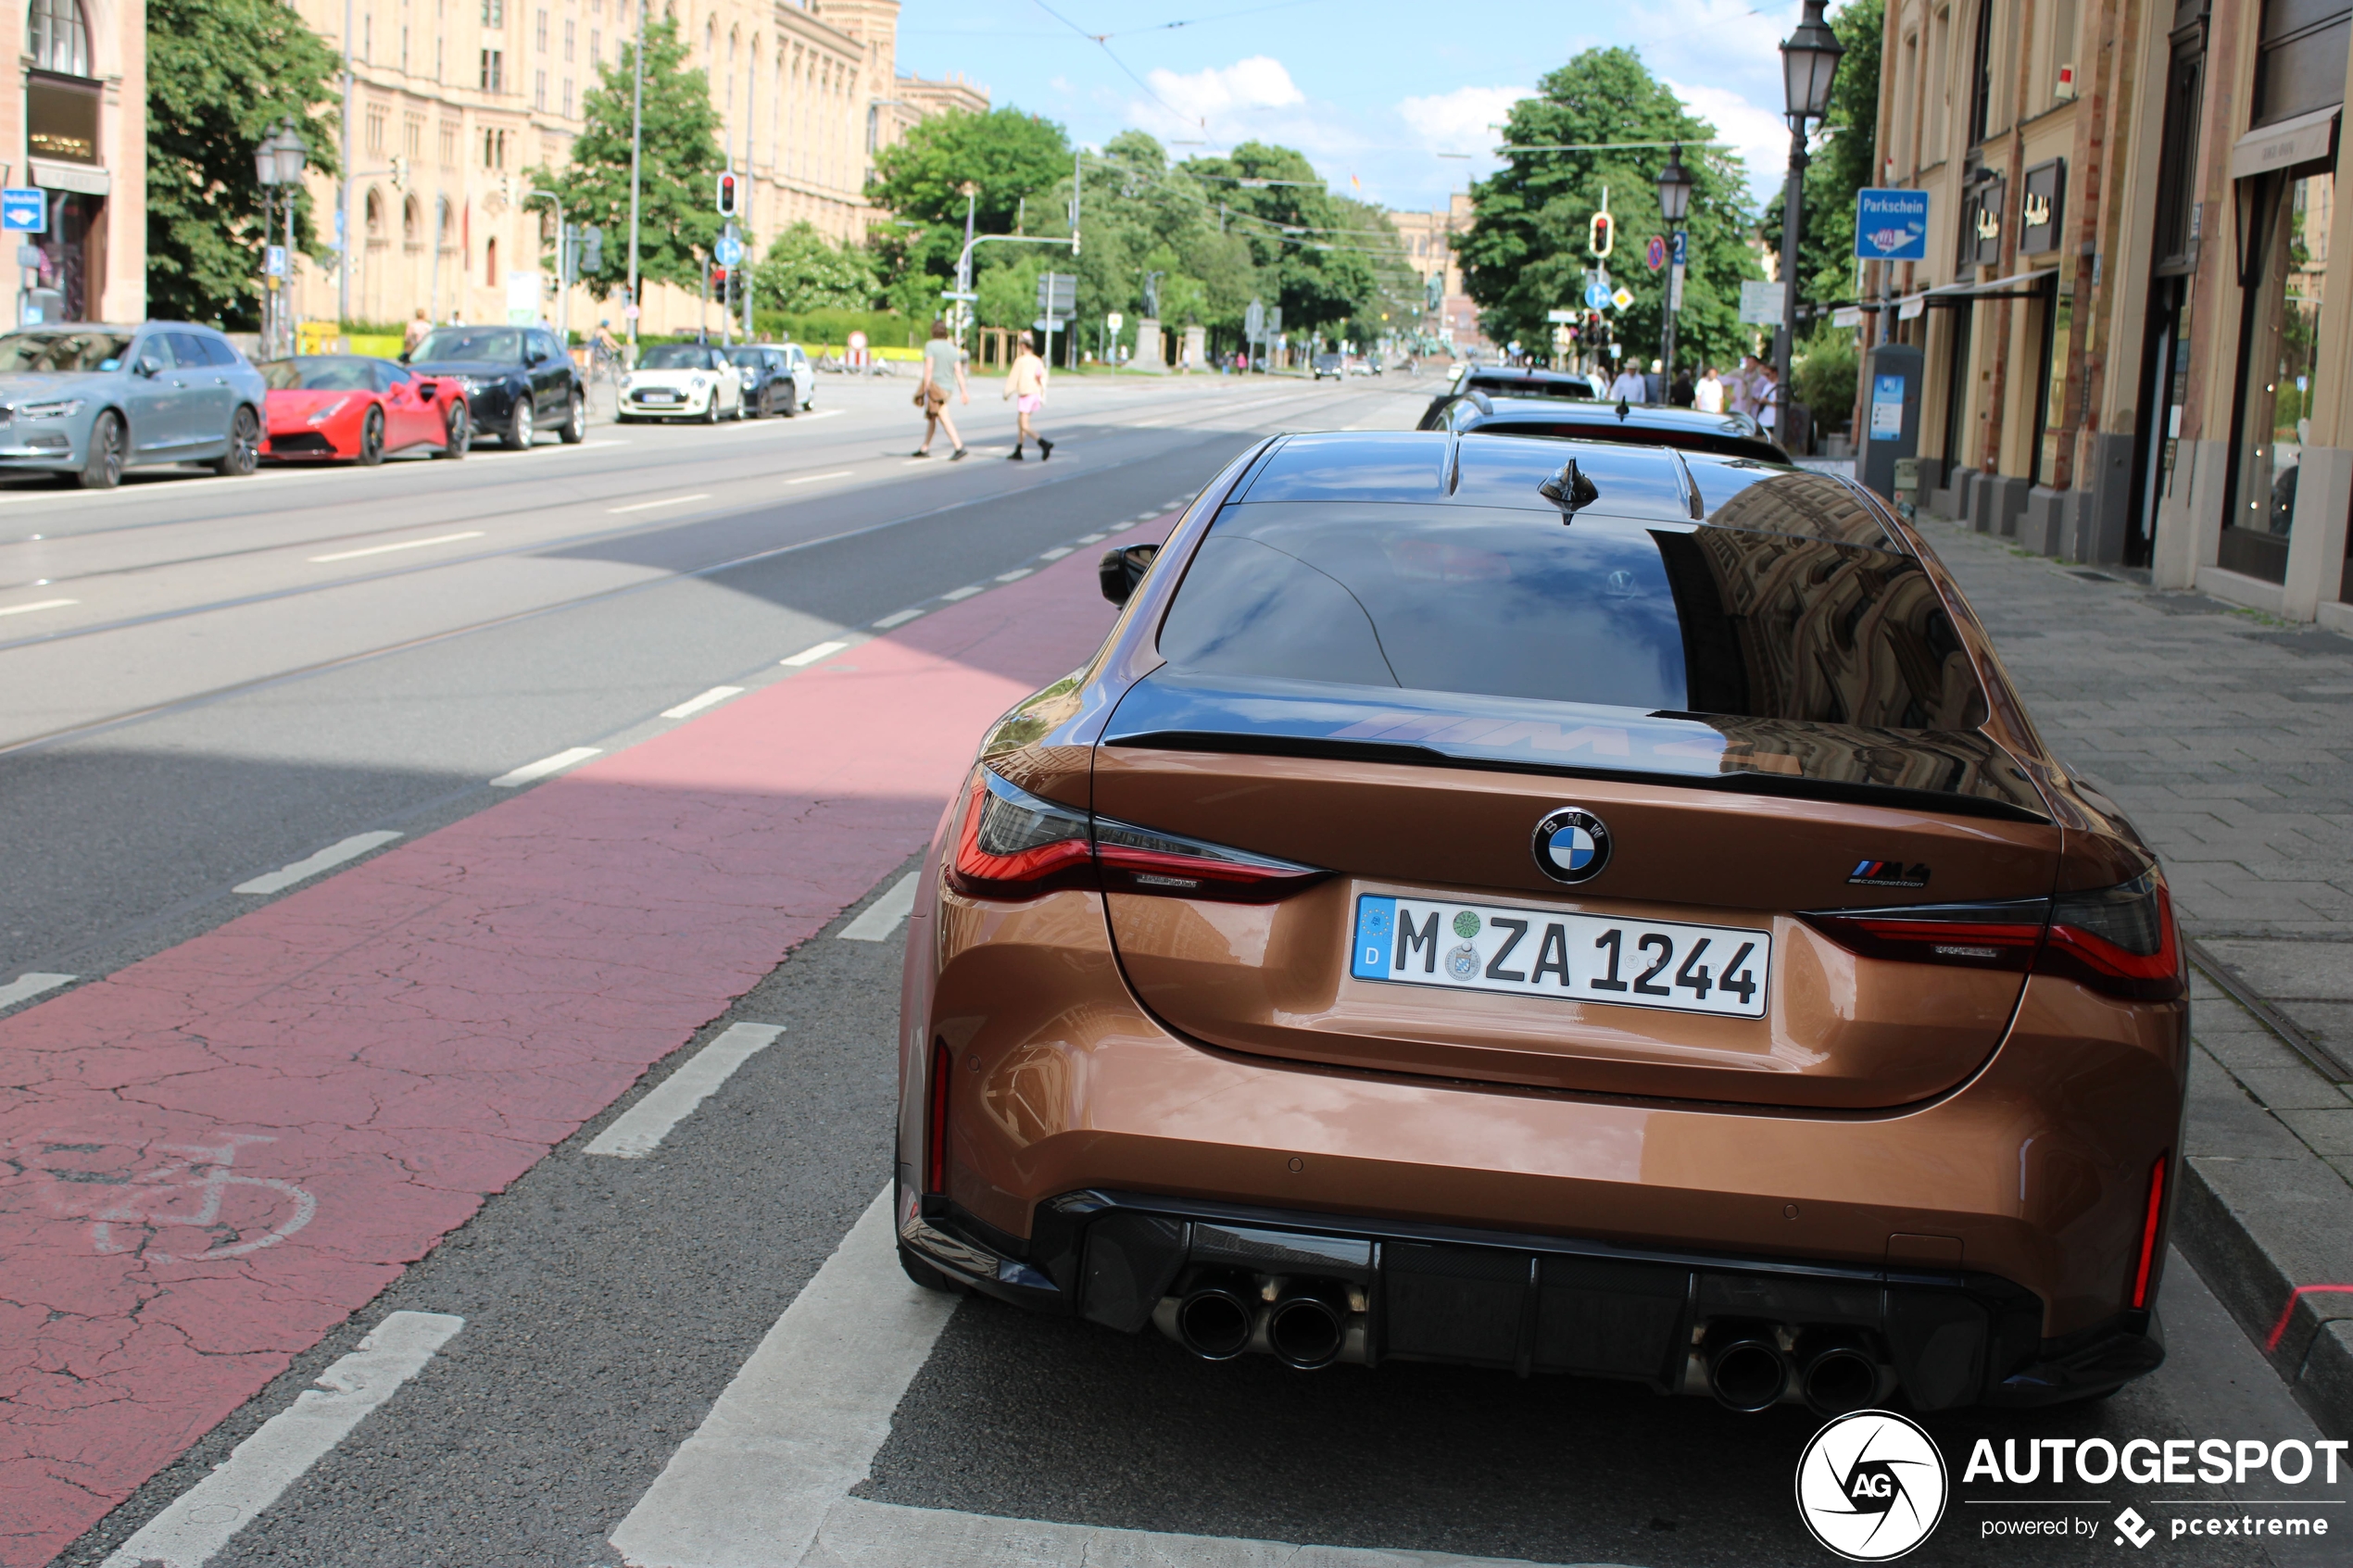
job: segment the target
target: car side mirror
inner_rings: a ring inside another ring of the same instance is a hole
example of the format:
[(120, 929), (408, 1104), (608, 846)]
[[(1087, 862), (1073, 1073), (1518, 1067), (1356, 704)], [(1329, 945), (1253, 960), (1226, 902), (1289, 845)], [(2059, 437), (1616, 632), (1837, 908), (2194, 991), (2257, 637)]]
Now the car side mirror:
[(1099, 571), (1101, 592), (1106, 600), (1114, 605), (1125, 607), (1153, 562), (1161, 546), (1155, 544), (1141, 544), (1106, 552), (1101, 560)]
[(162, 367), (160, 361), (149, 355), (142, 355), (133, 367), (134, 373), (146, 378), (152, 378), (160, 373)]

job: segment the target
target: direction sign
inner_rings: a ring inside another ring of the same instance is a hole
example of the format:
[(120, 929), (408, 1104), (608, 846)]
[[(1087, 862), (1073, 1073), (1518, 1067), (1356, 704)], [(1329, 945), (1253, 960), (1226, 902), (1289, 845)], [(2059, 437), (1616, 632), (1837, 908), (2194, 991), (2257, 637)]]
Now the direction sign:
[(42, 232), (46, 231), (46, 204), (44, 192), (39, 187), (0, 188), (0, 231), (26, 232)]
[(729, 233), (721, 236), (716, 243), (713, 253), (715, 260), (722, 266), (733, 268), (741, 260), (744, 253), (742, 243), (736, 235)]
[(1621, 286), (1610, 297), (1611, 304), (1617, 308), (1622, 311), (1634, 303), (1635, 297), (1629, 291)]
[(1590, 309), (1598, 310), (1607, 308), (1611, 299), (1611, 292), (1605, 279), (1596, 278), (1588, 282), (1584, 295), (1585, 303)]
[(1649, 270), (1657, 271), (1666, 265), (1667, 258), (1667, 244), (1663, 236), (1652, 235), (1647, 242), (1645, 249), (1645, 264)]
[(1780, 325), (1783, 318), (1783, 292), (1781, 282), (1748, 280), (1742, 282), (1738, 319), (1743, 324)]
[(1041, 315), (1058, 318), (1069, 317), (1075, 310), (1076, 280), (1075, 275), (1048, 272), (1039, 276), (1037, 286), (1037, 307)]
[(1854, 254), (1860, 258), (1885, 260), (1925, 260), (1930, 203), (1929, 192), (1890, 188), (1867, 188), (1857, 191)]

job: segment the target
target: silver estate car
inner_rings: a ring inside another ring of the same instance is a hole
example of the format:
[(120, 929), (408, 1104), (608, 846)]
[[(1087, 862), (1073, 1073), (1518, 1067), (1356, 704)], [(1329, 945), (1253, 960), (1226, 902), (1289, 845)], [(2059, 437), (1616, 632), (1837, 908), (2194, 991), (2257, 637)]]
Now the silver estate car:
[(84, 488), (112, 488), (131, 465), (207, 463), (224, 475), (250, 474), (258, 464), (266, 395), (262, 376), (224, 336), (211, 328), (171, 321), (137, 325), (57, 323), (0, 334), (0, 471), (41, 470), (74, 474)]

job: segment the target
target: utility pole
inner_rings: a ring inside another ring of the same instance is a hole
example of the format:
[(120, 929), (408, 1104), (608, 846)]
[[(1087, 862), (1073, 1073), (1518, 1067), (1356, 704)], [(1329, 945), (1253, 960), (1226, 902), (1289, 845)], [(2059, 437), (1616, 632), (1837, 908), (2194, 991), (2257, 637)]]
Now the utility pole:
[(637, 30), (634, 64), (635, 74), (630, 181), (630, 226), (628, 254), (628, 295), (625, 322), (629, 350), (626, 362), (635, 367), (638, 320), (641, 312), (639, 226), (644, 78), (644, 54), (648, 0), (639, 0), (637, 10)]

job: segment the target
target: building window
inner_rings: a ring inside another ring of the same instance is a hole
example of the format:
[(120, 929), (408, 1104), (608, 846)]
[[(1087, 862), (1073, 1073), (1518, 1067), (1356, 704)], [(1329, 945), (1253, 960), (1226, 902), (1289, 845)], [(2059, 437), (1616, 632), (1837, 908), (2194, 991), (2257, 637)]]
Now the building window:
[(484, 133), (484, 167), (501, 170), (507, 167), (510, 132), (501, 130), (485, 130)]
[(573, 117), (573, 80), (567, 76), (562, 82), (561, 94), (561, 114), (568, 119)]
[(543, 69), (535, 71), (534, 96), (534, 108), (544, 111), (547, 107), (547, 73)]
[(368, 109), (366, 119), (366, 151), (371, 156), (382, 156), (384, 150), (384, 132), (388, 117), (385, 110), (372, 107)]
[(370, 243), (381, 243), (383, 236), (384, 213), (382, 194), (371, 187), (366, 194), (364, 209), (365, 232)]
[(439, 133), (439, 151), (441, 166), (447, 169), (453, 169), (459, 166), (458, 144), (459, 131), (456, 123), (445, 121), (441, 124)]
[(592, 29), (590, 35), (590, 52), (589, 60), (592, 66), (602, 67), (601, 43), (601, 30)]
[(403, 201), (403, 239), (405, 247), (413, 250), (420, 246), (421, 211), (417, 198), (410, 194)]
[(29, 44), (32, 68), (74, 76), (92, 76), (88, 29), (78, 0), (31, 0), (29, 25)]
[(563, 48), (562, 58), (567, 63), (573, 62), (576, 31), (576, 24), (572, 19), (566, 19), (563, 28)]
[(400, 41), (398, 68), (403, 75), (409, 74), (409, 29), (405, 23), (400, 30)]
[(480, 53), (480, 89), (494, 94), (503, 92), (503, 50), (484, 48)]
[(1995, 0), (1978, 0), (1971, 72), (1971, 94), (1968, 142), (1972, 147), (1985, 139), (1993, 114), (1995, 62), (1993, 48), (1993, 12)]
[(2266, 0), (2262, 9), (2251, 125), (2266, 126), (2342, 102), (2349, 37), (2353, 39), (2353, 5), (2320, 0)]
[(485, 242), (485, 270), (484, 281), (486, 285), (495, 288), (500, 283), (497, 240), (493, 236)]
[(437, 36), (434, 43), (434, 79), (437, 84), (444, 81), (446, 76), (444, 48), (445, 42)]
[(362, 31), (359, 53), (359, 57), (362, 63), (372, 63), (372, 15), (362, 16)]
[(422, 138), (424, 121), (421, 116), (410, 115), (404, 118), (403, 151), (413, 160), (422, 157)]
[(2274, 582), (2284, 582), (2303, 448), (2310, 440), (2310, 404), (2317, 368), (2318, 329), (2333, 208), (2333, 174), (2318, 172), (2299, 177), (2282, 172), (2258, 178), (2249, 206), (2255, 224), (2247, 270), (2235, 437), (2231, 456), (2231, 501), (2217, 561), (2222, 568)]
[(543, 54), (547, 51), (549, 39), (548, 14), (544, 7), (535, 12), (535, 45), (536, 52)]
[(481, 16), (483, 25), (494, 28), (504, 28), (504, 0), (482, 0)]

